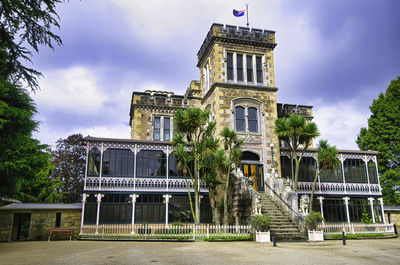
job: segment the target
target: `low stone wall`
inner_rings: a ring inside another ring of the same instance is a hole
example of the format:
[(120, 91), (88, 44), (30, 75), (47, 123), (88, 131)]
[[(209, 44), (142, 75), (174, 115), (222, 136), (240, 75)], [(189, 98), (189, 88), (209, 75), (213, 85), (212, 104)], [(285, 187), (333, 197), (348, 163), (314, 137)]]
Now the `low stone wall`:
[(389, 222), (389, 216), (388, 216), (390, 213), (390, 223), (392, 223), (396, 225), (397, 229), (400, 229), (400, 211), (395, 211), (385, 210), (385, 218), (386, 222)]
[(8, 212), (0, 212), (0, 242), (9, 241), (11, 240), (11, 236), (13, 220), (13, 214), (14, 213), (6, 211)]
[(29, 230), (29, 235), (28, 240), (47, 240), (48, 236), (48, 229), (55, 227), (56, 221), (56, 217), (57, 213), (61, 213), (61, 217), (60, 228), (74, 228), (74, 238), (78, 235), (80, 230), (81, 214), (81, 209), (45, 209), (41, 210), (37, 210), (20, 210), (0, 211), (0, 241), (10, 241), (15, 240), (16, 234), (15, 230), (12, 236), (13, 230), (13, 223), (14, 213), (29, 213), (31, 214)]

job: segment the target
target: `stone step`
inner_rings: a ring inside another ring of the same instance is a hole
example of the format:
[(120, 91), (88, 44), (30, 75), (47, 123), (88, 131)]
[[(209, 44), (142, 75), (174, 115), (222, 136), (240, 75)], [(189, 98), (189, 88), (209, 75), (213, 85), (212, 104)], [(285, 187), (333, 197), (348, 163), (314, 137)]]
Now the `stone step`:
[(298, 241), (302, 240), (302, 241), (306, 240), (306, 236), (302, 234), (297, 226), (280, 206), (275, 204), (267, 194), (261, 194), (262, 196), (261, 203), (261, 207), (262, 213), (265, 213), (269, 215), (271, 219), (270, 229), (271, 233), (274, 232), (277, 240), (280, 241)]

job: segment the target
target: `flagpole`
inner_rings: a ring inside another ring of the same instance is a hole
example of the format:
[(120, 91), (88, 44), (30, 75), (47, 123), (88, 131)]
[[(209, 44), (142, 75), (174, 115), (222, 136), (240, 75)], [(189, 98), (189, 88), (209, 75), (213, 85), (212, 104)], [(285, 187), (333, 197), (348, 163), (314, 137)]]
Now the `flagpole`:
[(246, 3), (246, 8), (247, 22), (247, 27), (249, 27), (248, 13), (248, 3)]

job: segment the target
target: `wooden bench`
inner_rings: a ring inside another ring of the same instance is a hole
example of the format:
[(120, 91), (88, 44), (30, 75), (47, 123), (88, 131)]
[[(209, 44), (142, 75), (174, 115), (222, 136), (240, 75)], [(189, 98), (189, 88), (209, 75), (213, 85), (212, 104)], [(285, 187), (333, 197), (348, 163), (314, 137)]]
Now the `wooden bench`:
[(50, 228), (48, 232), (48, 240), (49, 242), (52, 236), (63, 235), (69, 235), (69, 240), (71, 241), (73, 235), (74, 229), (70, 228)]

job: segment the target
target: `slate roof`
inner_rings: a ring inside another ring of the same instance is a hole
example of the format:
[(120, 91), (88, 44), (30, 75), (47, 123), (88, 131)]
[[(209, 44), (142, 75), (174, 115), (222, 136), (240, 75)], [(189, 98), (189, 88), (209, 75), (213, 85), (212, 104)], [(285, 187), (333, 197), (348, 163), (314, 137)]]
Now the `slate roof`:
[(384, 206), (384, 211), (400, 211), (400, 206)]
[(51, 203), (47, 204), (39, 203), (13, 203), (0, 207), (0, 210), (58, 210), (81, 209), (82, 207), (82, 203), (66, 204), (61, 204)]

